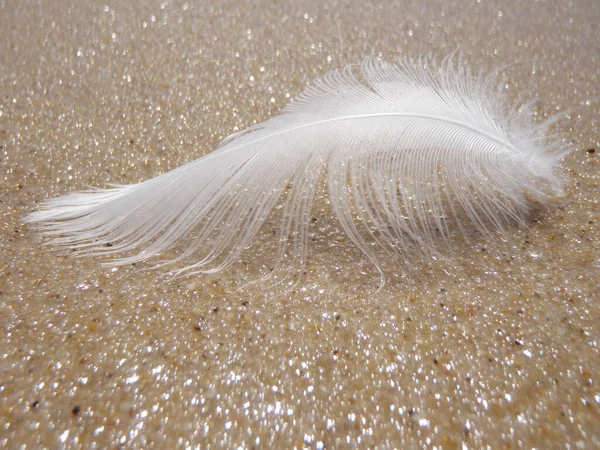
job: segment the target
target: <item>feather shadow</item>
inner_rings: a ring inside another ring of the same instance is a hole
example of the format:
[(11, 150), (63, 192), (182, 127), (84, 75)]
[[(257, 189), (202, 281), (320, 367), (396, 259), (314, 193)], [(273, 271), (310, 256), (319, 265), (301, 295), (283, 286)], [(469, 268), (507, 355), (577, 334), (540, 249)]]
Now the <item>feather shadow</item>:
[(275, 267), (286, 259), (301, 268), (307, 261), (309, 220), (319, 181), (324, 177), (331, 207), (343, 231), (379, 269), (382, 253), (395, 259), (412, 249), (435, 254), (451, 247), (451, 234), (470, 227), (485, 235), (503, 231), (509, 223), (524, 223), (532, 202), (544, 202), (562, 190), (560, 178), (555, 175), (555, 165), (566, 153), (558, 141), (547, 137), (556, 117), (536, 125), (532, 111), (525, 106), (512, 107), (503, 100), (495, 77), (474, 77), (458, 57), (448, 56), (440, 65), (425, 57), (387, 62), (373, 58), (331, 73), (311, 84), (276, 117), (226, 138), (214, 152), (144, 183), (76, 192), (45, 201), (40, 209), (24, 217), (57, 245), (78, 250), (78, 254), (121, 257), (110, 259), (106, 264), (129, 264), (153, 258), (193, 232), (194, 240), (170, 263), (196, 259), (173, 273), (215, 273), (234, 263), (251, 243), (276, 206), (281, 207), (278, 248), (273, 257)]

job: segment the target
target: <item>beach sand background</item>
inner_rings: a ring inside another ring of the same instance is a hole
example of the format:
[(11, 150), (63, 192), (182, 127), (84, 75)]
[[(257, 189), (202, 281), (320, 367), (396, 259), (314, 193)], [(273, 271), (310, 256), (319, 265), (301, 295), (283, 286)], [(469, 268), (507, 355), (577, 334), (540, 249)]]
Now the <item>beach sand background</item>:
[[(389, 1), (257, 1), (13, 1), (0, 1), (0, 182), (0, 446), (6, 448), (492, 448), (600, 448), (600, 127), (599, 123), (600, 3), (593, 1)], [(394, 272), (380, 292), (375, 270), (340, 233), (323, 197), (316, 205), (313, 248), (306, 276), (293, 288), (242, 285), (269, 269), (269, 253), (260, 245), (249, 250), (242, 261), (219, 275), (168, 280), (142, 263), (132, 267), (102, 267), (95, 258), (78, 259), (47, 245), (20, 220), (42, 200), (92, 185), (138, 182), (167, 171), (211, 151), (224, 136), (275, 114), (312, 79), (373, 54), (387, 59), (429, 53), (438, 59), (457, 49), (475, 71), (503, 70), (507, 98), (535, 101), (540, 117), (570, 110), (553, 131), (574, 149), (559, 169), (567, 181), (565, 196), (531, 218), (528, 229), (510, 228), (504, 236), (458, 243), (450, 259), (417, 258)]]

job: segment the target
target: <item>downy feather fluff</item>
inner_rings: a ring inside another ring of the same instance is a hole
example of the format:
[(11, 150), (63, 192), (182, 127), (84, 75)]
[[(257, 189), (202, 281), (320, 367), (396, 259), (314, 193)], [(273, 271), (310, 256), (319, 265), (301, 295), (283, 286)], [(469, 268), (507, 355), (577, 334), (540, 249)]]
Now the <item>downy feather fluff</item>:
[(174, 246), (182, 237), (195, 232), (191, 246), (181, 250), (175, 261), (193, 260), (178, 272), (216, 272), (237, 261), (276, 206), (281, 205), (278, 254), (274, 255), (274, 265), (287, 258), (305, 264), (308, 247), (308, 226), (318, 184), (324, 179), (331, 207), (346, 235), (377, 265), (381, 257), (377, 244), (391, 257), (403, 256), (409, 248), (432, 252), (449, 245), (453, 229), (475, 229), (486, 234), (500, 230), (512, 222), (524, 224), (531, 200), (544, 201), (562, 188), (553, 170), (564, 153), (546, 136), (554, 118), (535, 125), (532, 112), (527, 106), (510, 107), (503, 99), (495, 77), (474, 77), (458, 58), (448, 57), (439, 65), (424, 57), (387, 62), (373, 58), (331, 73), (310, 85), (276, 116), (225, 139), (213, 153), (143, 183), (72, 193), (46, 201), (41, 208), (25, 217), (58, 245), (77, 249), (79, 254), (122, 255), (108, 264), (128, 264), (146, 260)]

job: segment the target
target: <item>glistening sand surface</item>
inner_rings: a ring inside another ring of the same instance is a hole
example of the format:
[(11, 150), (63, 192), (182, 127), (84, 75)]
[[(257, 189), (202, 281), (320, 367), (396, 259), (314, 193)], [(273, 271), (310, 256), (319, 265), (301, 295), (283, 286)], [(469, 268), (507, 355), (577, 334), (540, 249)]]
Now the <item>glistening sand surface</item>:
[[(0, 1), (0, 137), (2, 174), (0, 264), (0, 447), (168, 448), (298, 448), (387, 447), (410, 448), (596, 448), (600, 447), (600, 154), (585, 151), (599, 146), (600, 3), (592, 1), (558, 2), (509, 1), (371, 2), (113, 1)], [(44, 246), (19, 220), (44, 199), (91, 185), (140, 182), (211, 151), (222, 137), (274, 114), (311, 79), (375, 53), (387, 58), (430, 52), (440, 58), (459, 47), (472, 67), (486, 72), (505, 66), (507, 97), (536, 100), (540, 115), (572, 108), (572, 114), (554, 130), (576, 150), (563, 163), (562, 172), (568, 178), (566, 195), (547, 211), (536, 215), (528, 230), (512, 229), (505, 238), (458, 245), (452, 261), (416, 260), (408, 274), (399, 273), (373, 296), (373, 268), (337, 233), (334, 219), (317, 207), (314, 246), (306, 278), (293, 292), (257, 285), (237, 292), (237, 286), (269, 267), (269, 255), (251, 249), (242, 263), (217, 276), (168, 281), (142, 267), (102, 268), (95, 259), (77, 259)]]

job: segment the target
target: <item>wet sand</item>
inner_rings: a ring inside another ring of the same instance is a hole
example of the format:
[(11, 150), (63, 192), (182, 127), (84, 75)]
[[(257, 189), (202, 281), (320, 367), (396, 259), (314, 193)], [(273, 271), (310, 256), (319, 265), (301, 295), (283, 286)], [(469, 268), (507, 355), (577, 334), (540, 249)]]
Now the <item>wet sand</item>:
[[(0, 207), (0, 446), (7, 448), (374, 448), (600, 448), (600, 126), (599, 122), (600, 4), (590, 1), (548, 3), (505, 1), (390, 2), (383, 5), (360, 2), (310, 2), (84, 1), (0, 1), (0, 157), (2, 192)], [(387, 58), (428, 53), (440, 58), (459, 48), (472, 68), (488, 73), (502, 66), (507, 97), (533, 101), (540, 117), (571, 109), (553, 131), (574, 149), (559, 168), (566, 181), (566, 195), (530, 218), (527, 229), (512, 228), (503, 236), (458, 243), (450, 259), (418, 258), (395, 271), (379, 293), (375, 270), (340, 233), (323, 197), (317, 201), (315, 237), (306, 276), (295, 287), (254, 285), (238, 288), (269, 268), (269, 252), (255, 247), (223, 274), (168, 280), (144, 264), (115, 268), (47, 246), (20, 219), (44, 199), (93, 185), (138, 183), (212, 151), (224, 136), (274, 115), (312, 79), (373, 54)]]

